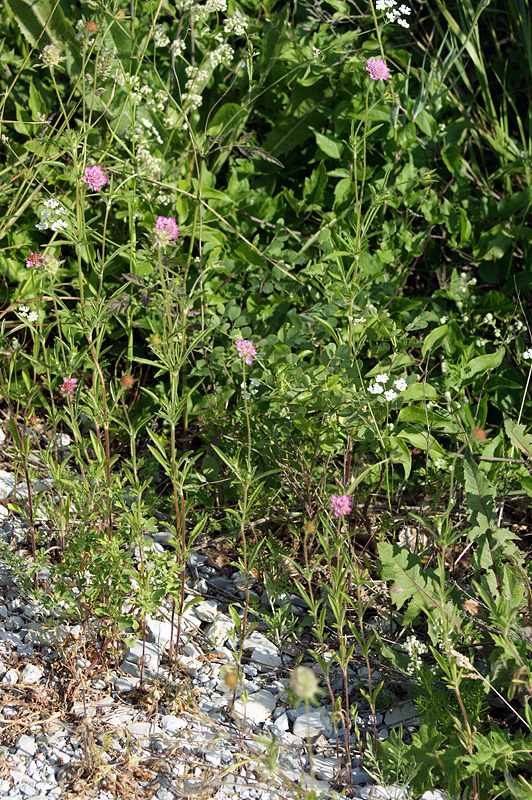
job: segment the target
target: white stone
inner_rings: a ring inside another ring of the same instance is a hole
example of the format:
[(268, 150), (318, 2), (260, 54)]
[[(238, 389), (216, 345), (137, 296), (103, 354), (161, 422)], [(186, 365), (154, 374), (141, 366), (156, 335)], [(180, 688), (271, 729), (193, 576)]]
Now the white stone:
[(4, 432), (2, 428), (0, 426), (0, 445), (4, 443), (6, 437)]
[(420, 800), (450, 800), (449, 796), (444, 792), (438, 789), (434, 789), (426, 791), (421, 797)]
[(16, 743), (17, 753), (29, 757), (33, 756), (37, 750), (37, 745), (33, 736), (23, 734), (19, 738)]
[(398, 784), (394, 784), (385, 787), (389, 797), (390, 797), (390, 800), (406, 800), (409, 795), (409, 791), (408, 787), (402, 786)]
[(142, 740), (154, 736), (161, 735), (162, 731), (158, 724), (147, 722), (129, 722), (126, 727), (129, 733), (130, 733), (137, 738)]
[(307, 714), (300, 714), (294, 723), (293, 731), (294, 735), (304, 739), (308, 738), (313, 739), (323, 734), (327, 739), (333, 734), (333, 725), (329, 715), (325, 712), (318, 709)]
[(378, 785), (372, 786), (365, 786), (358, 790), (357, 795), (362, 800), (389, 800), (389, 796), (385, 788)]
[(194, 611), (198, 618), (204, 622), (212, 623), (215, 619), (218, 608), (218, 606), (216, 602), (212, 600), (204, 600), (194, 606)]
[(138, 640), (133, 646), (128, 648), (125, 656), (125, 660), (135, 664), (143, 663), (144, 667), (156, 672), (159, 668), (161, 657), (161, 647), (147, 641), (143, 645), (142, 641)]
[(131, 678), (118, 677), (113, 681), (113, 685), (116, 691), (127, 693), (133, 691), (139, 683), (139, 679)]
[(268, 671), (281, 665), (282, 659), (270, 651), (261, 647), (257, 647), (252, 652), (250, 656), (251, 661), (255, 663), (261, 672)]
[[(174, 648), (177, 643), (177, 638), (178, 620), (176, 619), (172, 630), (171, 623), (164, 621), (154, 619), (146, 615), (146, 621), (147, 637), (149, 641), (165, 649), (169, 648), (170, 643), (173, 637)], [(180, 634), (180, 644), (187, 642), (191, 635), (185, 631), (190, 631), (190, 625), (182, 623)]]
[(15, 669), (9, 669), (5, 674), (2, 679), (2, 683), (7, 684), (17, 684), (19, 675)]
[(29, 685), (37, 683), (40, 680), (44, 673), (43, 669), (40, 666), (32, 664), (27, 664), (24, 668), (22, 672), (22, 679), (25, 684)]
[(274, 644), (263, 634), (257, 631), (253, 631), (249, 636), (244, 639), (242, 646), (243, 650), (254, 650), (258, 648), (273, 655), (278, 655), (278, 647)]
[(4, 501), (12, 497), (15, 487), (15, 475), (4, 470), (0, 470), (0, 501)]
[(235, 627), (233, 620), (225, 615), (219, 613), (215, 619), (208, 627), (205, 631), (206, 638), (213, 643), (215, 647), (219, 647), (225, 644)]
[(170, 735), (174, 733), (187, 727), (190, 723), (185, 719), (171, 714), (163, 716), (160, 723), (162, 728), (166, 733)]
[(322, 780), (331, 781), (333, 780), (338, 771), (338, 763), (337, 759), (324, 757), (316, 754), (313, 758), (313, 766), (316, 777)]
[(418, 711), (413, 702), (409, 700), (388, 710), (385, 716), (385, 724), (389, 727), (397, 727), (402, 724), (416, 724), (419, 722)]
[(246, 705), (240, 697), (235, 702), (233, 710), (236, 716), (256, 724), (262, 723), (271, 717), (277, 702), (275, 696), (270, 692), (266, 690), (259, 690), (259, 691), (248, 695)]

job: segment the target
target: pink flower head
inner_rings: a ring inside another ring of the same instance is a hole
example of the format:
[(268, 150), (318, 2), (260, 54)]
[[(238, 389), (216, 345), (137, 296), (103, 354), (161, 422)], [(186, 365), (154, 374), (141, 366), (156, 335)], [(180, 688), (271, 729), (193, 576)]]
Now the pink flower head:
[(155, 243), (156, 247), (163, 248), (177, 240), (179, 232), (179, 227), (177, 224), (176, 219), (172, 217), (168, 218), (162, 216), (158, 216), (155, 228)]
[(37, 253), (32, 252), (26, 262), (26, 267), (29, 268), (33, 267), (37, 267), (37, 268), (41, 266), (41, 260), (42, 254), (41, 252)]
[(255, 355), (256, 357), (257, 352), (253, 344), (252, 340), (235, 339), (235, 344), (237, 348), (239, 358), (244, 358), (247, 365), (252, 365)]
[(386, 65), (384, 59), (375, 59), (371, 58), (367, 60), (366, 69), (370, 74), (371, 80), (381, 80), (383, 81), (388, 79), (390, 75), (390, 69)]
[(77, 378), (71, 378), (63, 377), (63, 383), (60, 390), (62, 392), (68, 393), (72, 396), (77, 387)]
[(487, 437), (486, 432), (484, 429), (480, 428), (475, 428), (474, 431), (474, 436), (477, 441), (485, 441)]
[(88, 184), (91, 189), (98, 191), (109, 181), (101, 166), (97, 166), (89, 167), (85, 167), (84, 176), (81, 180)]
[(350, 495), (346, 494), (342, 496), (332, 495), (331, 498), (331, 506), (336, 517), (340, 517), (347, 514), (351, 513), (351, 499)]

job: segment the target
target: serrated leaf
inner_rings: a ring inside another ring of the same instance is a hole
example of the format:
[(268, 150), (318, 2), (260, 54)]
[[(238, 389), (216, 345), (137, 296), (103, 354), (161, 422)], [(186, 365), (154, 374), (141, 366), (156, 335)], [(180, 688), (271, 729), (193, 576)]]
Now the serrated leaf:
[(528, 457), (532, 457), (532, 436), (526, 433), (525, 425), (519, 424), (508, 418), (504, 418), (504, 425), (506, 433), (514, 446), (524, 452)]
[[(409, 605), (404, 617), (403, 625), (407, 625), (414, 621), (422, 610), (427, 610), (439, 605), (435, 598), (439, 592), (439, 580), (434, 570), (425, 568), (417, 555), (407, 548), (382, 541), (377, 547), (382, 564), (381, 578), (391, 583), (390, 594), (393, 603), (398, 609), (409, 601)], [(442, 614), (447, 613), (441, 609)]]

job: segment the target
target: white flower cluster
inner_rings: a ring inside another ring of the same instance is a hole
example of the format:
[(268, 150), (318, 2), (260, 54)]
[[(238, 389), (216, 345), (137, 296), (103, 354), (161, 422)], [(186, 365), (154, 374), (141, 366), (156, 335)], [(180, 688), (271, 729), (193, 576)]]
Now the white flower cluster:
[(410, 658), (409, 664), (406, 671), (411, 675), (415, 672), (421, 671), (422, 663), (421, 655), (427, 652), (427, 648), (425, 644), (421, 642), (413, 635), (408, 637), (405, 643), (405, 647)]
[(20, 305), (17, 310), (17, 313), (24, 318), (30, 323), (37, 321), (38, 317), (37, 313), (33, 311), (30, 311), (29, 307), (25, 305)]
[(248, 23), (244, 15), (243, 16), (237, 8), (233, 15), (225, 20), (224, 25), (224, 31), (227, 33), (233, 33), (238, 36), (244, 36), (248, 25)]
[(205, 6), (206, 12), (225, 12), (227, 8), (227, 0), (206, 0)]
[(154, 93), (153, 89), (147, 84), (141, 84), (139, 76), (132, 76), (128, 74), (119, 73), (117, 76), (117, 81), (119, 85), (129, 90), (132, 100), (136, 102), (144, 101), (147, 109), (153, 112), (160, 111), (164, 111), (165, 106), (168, 99), (168, 95), (166, 91), (161, 89)]
[(368, 387), (368, 391), (372, 394), (383, 394), (384, 398), (389, 402), (393, 400), (399, 395), (396, 393), (405, 391), (408, 385), (404, 378), (399, 378), (393, 381), (397, 391), (391, 389), (385, 390), (384, 386), (388, 381), (390, 377), (388, 373), (382, 373), (375, 378), (375, 383)]
[(44, 207), (41, 211), (41, 221), (34, 226), (40, 230), (48, 230), (49, 228), (54, 231), (64, 230), (68, 227), (67, 219), (63, 218), (67, 215), (67, 210), (56, 200), (51, 198), (44, 201)]
[(354, 325), (360, 324), (364, 325), (367, 321), (366, 318), (362, 317), (358, 317), (352, 318), (354, 317), (348, 317), (349, 321), (352, 321)]
[(166, 47), (170, 44), (170, 40), (167, 34), (165, 27), (161, 24), (155, 26), (154, 31), (154, 40), (156, 47)]
[(183, 103), (187, 106), (187, 110), (195, 110), (202, 104), (202, 97), (200, 92), (204, 87), (210, 76), (210, 72), (205, 69), (200, 69), (195, 66), (188, 66), (185, 70), (188, 80), (185, 85), (185, 92), (182, 97)]
[(397, 0), (377, 0), (376, 5), (376, 10), (385, 11), (385, 15), (388, 22), (393, 23), (397, 22), (400, 25), (405, 28), (409, 28), (410, 26), (409, 22), (404, 18), (411, 14), (411, 9), (403, 3), (399, 8), (396, 8)]
[(216, 68), (220, 64), (230, 64), (234, 55), (234, 49), (228, 44), (222, 44), (209, 54), (209, 58), (212, 69)]
[(141, 118), (141, 121), (144, 126), (154, 137), (159, 144), (163, 146), (163, 141), (160, 135), (157, 130), (153, 124), (149, 119), (145, 118)]
[(170, 47), (170, 52), (173, 57), (176, 58), (182, 54), (186, 46), (185, 41), (178, 38), (173, 41)]
[(136, 139), (136, 151), (137, 163), (139, 171), (154, 179), (158, 179), (161, 168), (162, 159), (152, 155), (150, 150), (148, 140), (144, 137), (141, 136)]
[(250, 388), (247, 392), (245, 381), (241, 383), (241, 387), (243, 391), (243, 394), (246, 400), (250, 399), (252, 395), (257, 395), (258, 391), (259, 381), (255, 378), (250, 379)]
[(322, 57), (322, 51), (318, 48), (316, 46), (312, 46), (312, 57), (313, 59), (317, 59)]
[(532, 348), (530, 348), (523, 353), (523, 358), (527, 360), (532, 360)]

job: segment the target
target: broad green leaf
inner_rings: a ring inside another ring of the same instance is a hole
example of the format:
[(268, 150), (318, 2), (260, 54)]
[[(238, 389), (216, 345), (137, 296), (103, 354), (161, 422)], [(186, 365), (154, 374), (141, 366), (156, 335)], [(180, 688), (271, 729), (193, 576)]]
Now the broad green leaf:
[(442, 325), (434, 329), (425, 337), (422, 348), (422, 356), (425, 357), (428, 352), (438, 349), (438, 348), (442, 343), (450, 338), (452, 334), (452, 328), (448, 325)]
[(427, 440), (427, 435), (424, 433), (418, 432), (401, 431), (396, 435), (401, 439), (409, 443), (424, 452), (427, 452), (428, 447), (429, 456), (433, 458), (447, 456), (444, 450), (434, 437), (430, 435)]
[(337, 140), (316, 131), (314, 131), (318, 147), (328, 156), (335, 159), (340, 159), (342, 154), (343, 147), (343, 143)]
[(497, 352), (475, 357), (460, 369), (459, 376), (461, 384), (466, 385), (472, 382), (476, 376), (484, 374), (490, 370), (497, 368), (501, 363), (504, 357), (506, 350), (502, 346)]

